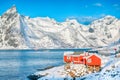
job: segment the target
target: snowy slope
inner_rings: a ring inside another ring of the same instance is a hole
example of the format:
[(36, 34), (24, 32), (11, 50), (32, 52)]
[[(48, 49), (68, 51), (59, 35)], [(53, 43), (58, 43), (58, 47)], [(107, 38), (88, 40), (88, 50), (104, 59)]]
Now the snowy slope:
[(109, 60), (107, 66), (102, 69), (101, 72), (88, 75), (81, 78), (76, 79), (79, 80), (79, 79), (90, 80), (119, 80), (120, 78), (120, 59), (118, 58), (111, 58), (110, 62)]
[(83, 25), (78, 22), (74, 19), (70, 20), (71, 19), (68, 19), (64, 22), (58, 22), (55, 20), (51, 18), (47, 17), (41, 17), (31, 18), (28, 16), (24, 16), (19, 14), (15, 6), (13, 6), (3, 14), (0, 18), (0, 48), (3, 49), (12, 49), (37, 48), (35, 49), (44, 48), (76, 48), (91, 47), (106, 46), (109, 44), (110, 44), (119, 39), (119, 34), (120, 26), (119, 28), (120, 22), (120, 20), (112, 16), (107, 16), (101, 19), (97, 20), (93, 22), (89, 25)]
[(119, 34), (120, 26), (119, 27), (120, 23), (120, 20), (119, 20), (116, 18), (112, 16), (109, 15), (101, 19), (97, 20), (93, 22), (91, 22), (93, 23), (88, 26), (93, 29), (94, 29), (94, 31), (97, 37), (97, 39), (101, 40), (103, 43), (108, 44), (109, 44), (114, 41), (119, 39), (120, 38)]

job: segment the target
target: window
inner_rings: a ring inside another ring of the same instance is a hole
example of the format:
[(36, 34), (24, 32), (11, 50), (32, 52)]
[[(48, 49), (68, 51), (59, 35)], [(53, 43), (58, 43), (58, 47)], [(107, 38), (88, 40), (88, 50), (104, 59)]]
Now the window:
[(90, 59), (88, 59), (87, 62), (90, 63), (93, 61)]
[(67, 59), (71, 59), (70, 55), (69, 57), (68, 55)]

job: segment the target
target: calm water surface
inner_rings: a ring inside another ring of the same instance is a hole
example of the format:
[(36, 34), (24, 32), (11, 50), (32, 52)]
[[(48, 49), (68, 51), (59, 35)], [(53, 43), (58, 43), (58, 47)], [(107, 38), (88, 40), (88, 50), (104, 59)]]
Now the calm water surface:
[(44, 68), (48, 66), (58, 66), (63, 64), (63, 52), (55, 51), (46, 52), (44, 51), (0, 51), (0, 80), (28, 80), (27, 77), (29, 75), (37, 71), (37, 69)]

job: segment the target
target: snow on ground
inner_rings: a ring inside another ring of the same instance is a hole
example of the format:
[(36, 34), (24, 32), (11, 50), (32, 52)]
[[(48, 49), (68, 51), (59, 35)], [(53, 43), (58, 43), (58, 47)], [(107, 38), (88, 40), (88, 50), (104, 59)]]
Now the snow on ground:
[(47, 75), (39, 79), (40, 80), (47, 80), (45, 79), (50, 80), (63, 80), (67, 78), (68, 79), (72, 79), (71, 75), (75, 74), (77, 76), (81, 76), (86, 75), (87, 69), (85, 66), (86, 65), (78, 64), (74, 65), (70, 64), (71, 65), (71, 69), (64, 70), (65, 66), (63, 65), (64, 66), (54, 67), (54, 68), (43, 71), (37, 72), (34, 74), (39, 75)]
[(70, 74), (70, 70), (71, 71), (77, 75), (78, 74), (82, 74), (77, 77), (76, 76), (76, 80), (120, 80), (120, 58), (116, 58), (115, 56), (106, 56), (108, 57), (104, 56), (100, 57), (102, 58), (102, 67), (100, 72), (95, 73), (91, 73), (87, 72), (87, 68), (83, 65), (82, 64), (78, 64), (74, 65), (70, 64), (71, 65), (71, 69), (70, 69), (66, 71), (65, 70), (65, 66), (63, 65), (64, 66), (54, 67), (54, 68), (43, 71), (40, 71), (33, 74), (37, 75), (40, 75), (45, 76), (38, 79), (39, 80), (65, 80), (65, 79), (69, 80), (73, 79)]
[(110, 63), (108, 60), (109, 65), (102, 69), (100, 72), (91, 74), (87, 76), (85, 76), (81, 78), (77, 79), (80, 80), (78, 79), (91, 80), (120, 80), (120, 59), (114, 59), (116, 58), (112, 59), (112, 64), (110, 60)]

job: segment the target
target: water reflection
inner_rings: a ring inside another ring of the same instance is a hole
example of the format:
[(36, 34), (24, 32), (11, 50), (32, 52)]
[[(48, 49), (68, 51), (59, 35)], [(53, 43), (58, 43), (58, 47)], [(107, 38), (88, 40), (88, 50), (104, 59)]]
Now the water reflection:
[(34, 51), (36, 52), (32, 51), (23, 51), (25, 52), (21, 51), (4, 51), (2, 52), (1, 50), (0, 55), (0, 80), (27, 80), (26, 76), (27, 76), (32, 73), (36, 71), (36, 69), (43, 68), (47, 66), (55, 66), (63, 64), (63, 58), (62, 60), (63, 55), (62, 52), (48, 52)]

